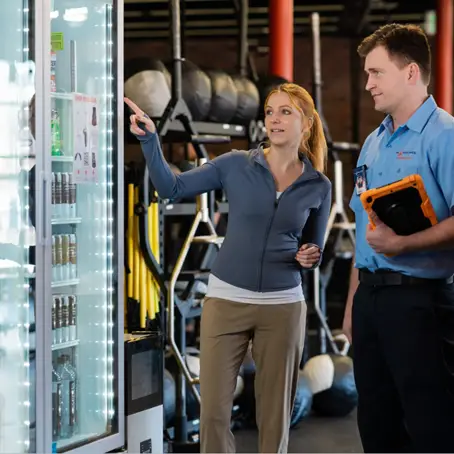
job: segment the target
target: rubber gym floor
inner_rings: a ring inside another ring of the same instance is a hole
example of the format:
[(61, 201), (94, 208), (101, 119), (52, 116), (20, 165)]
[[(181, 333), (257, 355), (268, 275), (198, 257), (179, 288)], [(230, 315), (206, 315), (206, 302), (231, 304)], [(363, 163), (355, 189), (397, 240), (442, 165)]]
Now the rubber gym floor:
[[(311, 416), (304, 420), (297, 426), (291, 430), (288, 453), (359, 453), (363, 452), (358, 433), (356, 423), (356, 410), (346, 417), (342, 418), (327, 418)], [(257, 443), (257, 431), (241, 429), (234, 432), (237, 449), (237, 453), (254, 453), (258, 452)]]

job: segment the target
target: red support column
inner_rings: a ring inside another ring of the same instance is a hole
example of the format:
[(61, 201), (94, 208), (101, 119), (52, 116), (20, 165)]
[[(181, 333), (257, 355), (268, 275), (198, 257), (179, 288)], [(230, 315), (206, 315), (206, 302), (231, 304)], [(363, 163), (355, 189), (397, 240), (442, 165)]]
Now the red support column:
[(437, 20), (435, 56), (436, 56), (435, 74), (436, 78), (435, 83), (435, 97), (437, 104), (448, 112), (452, 114), (453, 93), (452, 89), (453, 79), (453, 11), (453, 0), (437, 0)]
[(294, 42), (294, 0), (269, 0), (269, 74), (282, 77), (291, 82), (293, 81)]

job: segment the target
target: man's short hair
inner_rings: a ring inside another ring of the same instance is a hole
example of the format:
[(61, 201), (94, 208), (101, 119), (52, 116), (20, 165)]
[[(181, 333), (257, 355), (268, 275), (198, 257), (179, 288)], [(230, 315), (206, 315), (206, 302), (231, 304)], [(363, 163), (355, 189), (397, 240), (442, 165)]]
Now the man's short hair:
[(359, 55), (364, 58), (376, 47), (383, 46), (388, 52), (390, 57), (394, 62), (402, 67), (411, 63), (415, 63), (419, 66), (421, 73), (422, 81), (429, 86), (431, 74), (431, 52), (427, 37), (421, 27), (411, 24), (388, 24), (381, 27), (362, 41), (357, 50)]

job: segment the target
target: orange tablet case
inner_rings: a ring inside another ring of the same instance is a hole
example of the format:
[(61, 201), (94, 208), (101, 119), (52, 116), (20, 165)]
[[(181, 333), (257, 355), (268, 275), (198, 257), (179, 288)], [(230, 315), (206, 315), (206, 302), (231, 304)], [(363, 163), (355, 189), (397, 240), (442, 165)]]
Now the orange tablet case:
[(409, 235), (425, 229), (437, 224), (437, 217), (430, 200), (426, 192), (423, 181), (420, 175), (414, 174), (382, 187), (367, 190), (360, 195), (360, 199), (364, 208), (369, 215), (369, 221), (373, 229), (375, 226), (370, 219), (370, 212), (374, 211), (381, 220), (399, 235)]

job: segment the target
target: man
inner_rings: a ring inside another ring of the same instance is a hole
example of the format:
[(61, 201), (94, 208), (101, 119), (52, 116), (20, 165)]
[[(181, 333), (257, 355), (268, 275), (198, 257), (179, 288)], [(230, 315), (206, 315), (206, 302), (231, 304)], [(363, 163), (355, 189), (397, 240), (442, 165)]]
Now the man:
[[(390, 24), (379, 29), (360, 44), (357, 52), (364, 59), (367, 78), (366, 90), (372, 95), (376, 110), (386, 115), (384, 121), (366, 138), (354, 174), (363, 179), (362, 189), (355, 188), (350, 205), (356, 216), (356, 251), (343, 327), (353, 346), (356, 385), (359, 393), (358, 427), (365, 452), (454, 452), (454, 295), (452, 280), (454, 262), (454, 118), (436, 105), (435, 100), (427, 94), (430, 80), (431, 56), (427, 39), (422, 30), (416, 26)], [(371, 219), (377, 228), (370, 228), (368, 216), (361, 203), (359, 192), (391, 183), (411, 174), (420, 174), (437, 216), (438, 224), (420, 232), (407, 236), (399, 236), (372, 212)]]

